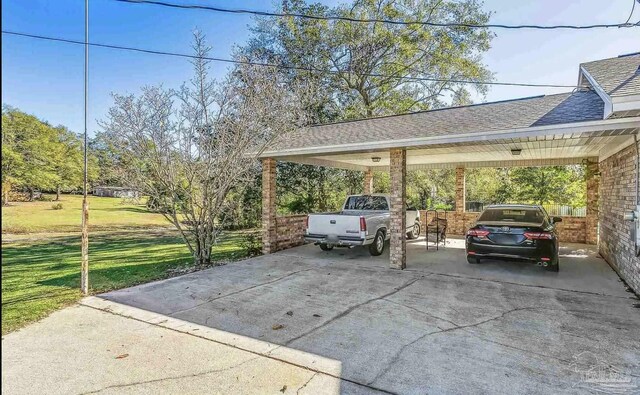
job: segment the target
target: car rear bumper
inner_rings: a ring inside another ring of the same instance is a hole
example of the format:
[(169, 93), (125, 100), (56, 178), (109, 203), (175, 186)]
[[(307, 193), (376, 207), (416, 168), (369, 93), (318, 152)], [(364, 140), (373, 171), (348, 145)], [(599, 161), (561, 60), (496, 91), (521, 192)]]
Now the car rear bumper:
[(551, 241), (544, 243), (539, 243), (534, 246), (510, 246), (490, 244), (482, 244), (467, 240), (466, 247), (467, 255), (474, 255), (478, 257), (492, 257), (527, 260), (535, 262), (547, 261), (553, 263), (557, 262), (557, 252), (555, 248), (555, 244)]

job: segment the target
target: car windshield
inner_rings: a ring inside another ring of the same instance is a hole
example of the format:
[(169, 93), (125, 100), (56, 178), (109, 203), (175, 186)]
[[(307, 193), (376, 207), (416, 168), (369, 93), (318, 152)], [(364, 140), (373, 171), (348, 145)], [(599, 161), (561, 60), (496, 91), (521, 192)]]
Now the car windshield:
[(492, 208), (484, 211), (477, 221), (482, 222), (513, 222), (536, 223), (543, 223), (544, 216), (541, 210), (533, 208)]
[(368, 195), (366, 196), (351, 196), (348, 198), (344, 208), (346, 210), (389, 210), (386, 198), (383, 196), (372, 196)]

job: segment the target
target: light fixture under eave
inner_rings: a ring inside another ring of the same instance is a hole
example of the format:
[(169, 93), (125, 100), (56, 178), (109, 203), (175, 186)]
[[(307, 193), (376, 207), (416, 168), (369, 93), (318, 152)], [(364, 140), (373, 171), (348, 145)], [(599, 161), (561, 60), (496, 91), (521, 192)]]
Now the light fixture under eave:
[(380, 157), (375, 156), (370, 159), (375, 163), (377, 163), (381, 161), (381, 157)]
[(513, 148), (515, 149), (511, 149), (511, 154), (515, 156), (517, 156), (521, 155), (522, 149), (518, 148)]

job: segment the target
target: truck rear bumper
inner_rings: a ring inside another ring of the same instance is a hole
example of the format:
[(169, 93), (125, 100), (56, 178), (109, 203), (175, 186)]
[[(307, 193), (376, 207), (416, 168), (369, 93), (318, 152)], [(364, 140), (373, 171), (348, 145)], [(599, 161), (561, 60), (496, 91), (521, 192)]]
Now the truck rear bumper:
[(344, 246), (348, 247), (353, 246), (361, 246), (371, 244), (372, 240), (363, 239), (359, 237), (355, 237), (335, 236), (329, 235), (307, 234), (305, 237), (305, 242), (309, 243), (330, 245), (339, 247), (340, 246)]

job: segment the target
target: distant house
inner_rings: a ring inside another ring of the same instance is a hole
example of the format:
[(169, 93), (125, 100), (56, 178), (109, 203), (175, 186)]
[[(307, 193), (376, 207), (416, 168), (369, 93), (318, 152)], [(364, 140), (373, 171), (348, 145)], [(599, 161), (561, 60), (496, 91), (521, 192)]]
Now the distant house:
[(94, 188), (94, 193), (93, 191), (94, 196), (106, 197), (125, 198), (135, 198), (139, 197), (139, 192), (130, 188), (122, 187), (99, 186)]

